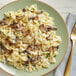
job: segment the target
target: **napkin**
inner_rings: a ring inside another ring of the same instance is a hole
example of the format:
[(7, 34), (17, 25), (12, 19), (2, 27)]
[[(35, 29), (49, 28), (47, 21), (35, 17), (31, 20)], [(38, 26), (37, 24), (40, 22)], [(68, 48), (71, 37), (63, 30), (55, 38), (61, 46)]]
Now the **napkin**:
[[(62, 62), (54, 72), (54, 76), (64, 76), (65, 66), (66, 68), (67, 61), (69, 57), (72, 46), (72, 43), (70, 39), (70, 35), (74, 24), (76, 21), (76, 15), (70, 13), (67, 18), (67, 26), (69, 34), (69, 44), (67, 52), (65, 57)], [(71, 69), (70, 76), (76, 76), (76, 44), (75, 44), (73, 52), (72, 62)]]

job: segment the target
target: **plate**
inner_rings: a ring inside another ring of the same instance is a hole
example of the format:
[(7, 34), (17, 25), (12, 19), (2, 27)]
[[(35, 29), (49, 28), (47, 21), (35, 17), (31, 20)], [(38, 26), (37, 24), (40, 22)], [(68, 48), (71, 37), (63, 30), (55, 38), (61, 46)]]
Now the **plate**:
[(51, 16), (54, 18), (54, 21), (58, 28), (57, 33), (57, 35), (61, 36), (62, 40), (60, 47), (58, 50), (59, 54), (56, 58), (56, 62), (57, 61), (55, 64), (50, 64), (49, 68), (46, 69), (44, 68), (38, 71), (34, 71), (30, 73), (28, 72), (23, 71), (25, 70), (18, 70), (11, 66), (7, 64), (4, 64), (0, 62), (0, 68), (7, 72), (8, 73), (12, 75), (19, 76), (25, 76), (23, 75), (30, 76), (36, 76), (34, 75), (38, 76), (45, 75), (54, 70), (55, 68), (56, 70), (56, 68), (62, 61), (66, 53), (68, 46), (68, 41), (69, 41), (68, 37), (68, 33), (66, 25), (64, 21), (57, 11), (49, 5), (39, 1), (35, 0), (21, 0), (14, 2), (7, 5), (3, 7), (0, 11), (0, 21), (3, 17), (4, 19), (4, 14), (5, 12), (14, 10), (15, 11), (19, 9), (21, 9), (27, 6), (34, 5), (32, 4), (37, 4), (38, 5), (38, 9), (42, 9), (48, 12), (50, 15)]

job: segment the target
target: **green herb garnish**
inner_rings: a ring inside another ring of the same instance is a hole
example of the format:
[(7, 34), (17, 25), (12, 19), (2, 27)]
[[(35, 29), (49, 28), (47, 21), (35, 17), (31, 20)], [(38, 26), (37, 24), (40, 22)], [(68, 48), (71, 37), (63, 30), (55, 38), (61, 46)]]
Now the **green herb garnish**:
[(36, 8), (32, 8), (33, 12), (35, 9)]
[(24, 21), (26, 21), (27, 23), (28, 20), (25, 16)]
[(27, 20), (25, 16), (24, 20), (26, 21)]
[(49, 54), (48, 52), (46, 57), (47, 59), (50, 55), (50, 52)]
[(56, 54), (53, 56), (56, 57)]
[(17, 13), (20, 13), (18, 10)]
[(0, 45), (0, 53), (2, 49)]
[(10, 17), (11, 15), (11, 13), (9, 12)]

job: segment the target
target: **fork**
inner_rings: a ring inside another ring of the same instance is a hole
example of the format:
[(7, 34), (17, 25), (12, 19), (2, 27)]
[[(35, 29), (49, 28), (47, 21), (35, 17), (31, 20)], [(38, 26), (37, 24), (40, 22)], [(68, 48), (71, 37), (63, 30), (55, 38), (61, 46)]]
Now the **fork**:
[(72, 30), (71, 35), (72, 45), (72, 49), (70, 53), (69, 60), (68, 58), (67, 67), (66, 65), (64, 76), (70, 76), (70, 72), (72, 59), (73, 51), (74, 45), (76, 41), (76, 23), (75, 23)]

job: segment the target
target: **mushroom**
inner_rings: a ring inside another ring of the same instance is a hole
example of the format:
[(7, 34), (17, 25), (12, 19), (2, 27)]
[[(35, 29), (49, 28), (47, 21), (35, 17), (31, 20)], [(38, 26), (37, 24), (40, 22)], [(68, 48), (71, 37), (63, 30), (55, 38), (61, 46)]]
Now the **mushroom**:
[(24, 62), (24, 64), (28, 65), (29, 62), (33, 65), (34, 65), (41, 61), (41, 58), (39, 56), (37, 59), (33, 58), (30, 59), (29, 57), (29, 61), (27, 61)]
[(29, 45), (26, 50), (25, 49), (22, 53), (28, 52), (26, 53), (30, 54), (30, 51), (34, 50), (33, 49), (30, 45)]
[(22, 33), (23, 36), (26, 36), (30, 34), (30, 30), (23, 30)]
[(28, 65), (29, 63), (29, 61), (25, 61), (21, 64), (26, 65), (24, 64)]
[(23, 12), (26, 12), (26, 10), (27, 9), (23, 8)]
[(55, 26), (47, 26), (46, 28), (48, 31), (53, 30), (57, 30), (57, 27)]
[(11, 50), (7, 53), (11, 55), (13, 52), (13, 50)]
[(40, 18), (37, 16), (33, 17), (31, 16), (27, 19), (32, 20), (30, 19), (34, 20), (38, 20)]
[(36, 18), (34, 17), (30, 17), (27, 19), (32, 20), (30, 19), (34, 20)]
[(7, 51), (7, 50), (2, 44), (2, 42), (0, 45), (2, 53), (4, 53), (4, 55)]
[(0, 21), (0, 24), (3, 25), (3, 26), (8, 24), (8, 21), (5, 17), (4, 19)]
[(14, 23), (9, 25), (13, 28), (15, 28), (15, 30), (20, 31), (22, 30), (21, 25), (17, 23)]
[(58, 46), (53, 46), (49, 48), (48, 51), (51, 52), (52, 50), (55, 51), (60, 47)]
[(30, 54), (30, 52), (36, 50), (38, 46), (34, 45), (29, 46), (31, 45), (29, 45), (26, 49), (27, 50), (25, 50), (21, 53), (25, 53), (26, 52)]
[(44, 12), (42, 10), (38, 10), (37, 13), (38, 14), (40, 14)]
[(13, 41), (10, 37), (7, 37), (6, 39), (7, 43), (8, 41), (10, 45), (15, 43), (17, 42)]
[(44, 26), (44, 24), (42, 24), (41, 23), (40, 28), (43, 33), (46, 33), (51, 30), (57, 30), (57, 27), (55, 26)]
[(7, 50), (2, 44), (0, 45), (2, 49), (2, 53), (4, 54), (9, 53), (7, 54), (12, 54), (13, 50)]
[(24, 15), (22, 16), (16, 16), (16, 19), (20, 20), (24, 18), (26, 16)]
[(39, 56), (36, 58), (34, 58), (34, 57), (30, 59), (31, 64), (35, 65), (36, 64), (41, 61), (41, 57)]
[(48, 51), (51, 52), (52, 50), (51, 46)]
[(7, 36), (6, 40), (11, 43), (12, 43), (12, 39), (8, 37)]
[(52, 36), (50, 34), (49, 36), (45, 38), (48, 40), (52, 39)]
[(52, 46), (52, 49), (55, 51), (60, 47), (58, 46)]
[(43, 33), (47, 33), (47, 31), (45, 27), (44, 28), (44, 24), (41, 24), (39, 28), (40, 28)]
[(37, 15), (34, 20), (38, 20), (39, 18)]
[(1, 50), (3, 54), (6, 54), (7, 53), (7, 49), (2, 45), (1, 46), (2, 50)]
[(13, 40), (9, 37), (7, 37), (6, 40), (6, 45), (8, 42), (10, 46), (13, 45), (17, 46), (15, 45), (19, 44), (19, 39), (17, 37)]

